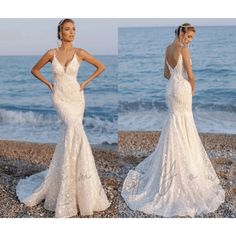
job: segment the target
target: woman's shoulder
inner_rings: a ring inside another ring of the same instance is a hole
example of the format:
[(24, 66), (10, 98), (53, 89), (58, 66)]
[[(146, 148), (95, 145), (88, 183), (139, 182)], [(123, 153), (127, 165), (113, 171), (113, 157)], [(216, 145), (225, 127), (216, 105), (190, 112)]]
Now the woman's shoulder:
[(86, 50), (82, 48), (76, 48), (76, 53), (78, 57), (82, 58), (82, 59), (87, 57), (90, 56), (90, 53)]
[(166, 47), (166, 53), (169, 49), (170, 51), (171, 46), (171, 44)]
[(50, 48), (52, 49), (48, 49), (48, 51), (46, 53), (47, 56), (50, 61), (52, 62), (56, 51), (58, 49), (54, 48)]
[(85, 49), (81, 48), (75, 48), (77, 55), (82, 55), (83, 53), (87, 53), (87, 51)]
[(190, 54), (189, 48), (185, 46), (186, 47), (181, 47), (181, 54), (184, 56), (189, 56)]
[(170, 52), (172, 50), (172, 46), (174, 45), (170, 44), (166, 47), (166, 54)]
[(45, 54), (51, 57), (52, 56), (53, 56), (56, 50), (56, 48), (50, 48), (52, 49), (48, 49)]

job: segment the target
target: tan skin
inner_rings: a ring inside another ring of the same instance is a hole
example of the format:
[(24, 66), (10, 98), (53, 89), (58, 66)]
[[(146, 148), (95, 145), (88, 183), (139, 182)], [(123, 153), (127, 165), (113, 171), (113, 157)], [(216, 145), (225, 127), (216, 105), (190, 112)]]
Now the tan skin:
[[(96, 71), (86, 80), (82, 83), (80, 85), (80, 91), (81, 91), (87, 86), (89, 82), (99, 76), (105, 69), (105, 67), (103, 63), (95, 58), (90, 53), (83, 49), (79, 48), (74, 48), (72, 43), (75, 37), (75, 27), (73, 23), (69, 22), (65, 22), (62, 27), (60, 34), (61, 39), (62, 43), (60, 48), (56, 51), (56, 57), (59, 62), (64, 69), (65, 70), (67, 66), (73, 58), (75, 52), (78, 61), (85, 61), (91, 64), (96, 67)], [(41, 74), (40, 69), (49, 62), (52, 62), (54, 54), (54, 49), (50, 49), (44, 54), (34, 66), (31, 71), (32, 74), (38, 79), (47, 85), (52, 92), (54, 92), (54, 85)]]
[(189, 50), (186, 46), (191, 42), (195, 35), (195, 32), (191, 31), (189, 31), (185, 33), (181, 31), (179, 37), (180, 38), (176, 37), (172, 44), (169, 45), (166, 50), (165, 62), (164, 71), (164, 78), (169, 79), (171, 75), (168, 67), (166, 61), (167, 60), (170, 66), (173, 68), (176, 66), (180, 53), (182, 54), (183, 62), (183, 64), (188, 76), (188, 80), (191, 86), (192, 90), (192, 96), (194, 95), (195, 85), (195, 75), (193, 74), (192, 67), (190, 60), (190, 54)]

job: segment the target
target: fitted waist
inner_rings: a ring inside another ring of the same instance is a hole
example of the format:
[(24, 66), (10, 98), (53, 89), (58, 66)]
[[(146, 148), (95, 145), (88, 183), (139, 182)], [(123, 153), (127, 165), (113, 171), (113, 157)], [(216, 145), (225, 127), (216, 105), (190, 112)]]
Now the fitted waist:
[(171, 75), (170, 79), (174, 80), (185, 79), (183, 80), (188, 80), (188, 76), (186, 74), (180, 73), (176, 73), (172, 75)]
[(60, 76), (60, 79), (54, 78), (54, 85), (57, 86), (80, 86), (80, 85), (76, 78), (74, 79), (69, 78), (68, 80), (68, 78), (62, 79)]

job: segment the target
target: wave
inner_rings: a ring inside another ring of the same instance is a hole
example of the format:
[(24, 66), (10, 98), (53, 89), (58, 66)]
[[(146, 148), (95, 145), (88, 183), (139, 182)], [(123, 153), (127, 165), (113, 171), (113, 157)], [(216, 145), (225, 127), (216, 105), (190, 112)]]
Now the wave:
[(235, 71), (231, 69), (219, 68), (207, 68), (207, 67), (203, 69), (196, 69), (193, 71), (197, 74), (211, 74), (209, 75), (217, 74), (217, 75), (221, 74), (225, 74), (227, 75), (233, 73), (231, 74), (235, 74)]
[[(129, 102), (127, 101), (119, 102), (119, 113), (139, 112), (146, 111), (157, 111), (161, 112), (169, 110), (168, 109), (166, 104), (167, 103), (154, 100), (152, 101), (137, 101)], [(193, 110), (200, 110), (198, 109), (209, 111), (207, 110), (214, 111), (220, 111), (225, 112), (236, 113), (236, 106), (233, 104), (228, 104), (210, 103), (206, 103), (197, 102), (193, 103)]]
[(153, 100), (154, 101), (132, 101), (134, 102), (125, 101), (119, 102), (119, 108), (118, 106), (119, 113), (131, 112), (136, 111), (148, 111), (152, 110), (159, 111), (166, 111), (167, 109), (166, 103), (165, 102), (161, 102)]
[[(206, 109), (195, 109), (193, 112), (194, 117), (197, 127), (200, 132), (221, 133), (236, 133), (236, 126), (235, 113), (217, 111)], [(136, 111), (134, 112), (123, 113), (119, 115), (118, 126), (119, 124), (119, 130), (135, 130), (146, 131), (161, 130), (166, 119), (168, 114), (167, 110), (162, 112), (156, 111)]]
[(99, 134), (104, 133), (108, 134), (108, 133), (112, 134), (113, 133), (117, 133), (117, 128), (118, 130), (117, 123), (117, 122), (110, 121), (109, 119), (102, 119), (99, 117), (85, 117), (84, 120), (84, 125), (85, 129), (89, 130), (89, 132), (97, 133)]
[(5, 123), (24, 124), (32, 124), (36, 125), (41, 124), (49, 124), (53, 123), (58, 120), (56, 116), (53, 114), (49, 114), (32, 111), (22, 111), (18, 110), (18, 111), (4, 109), (0, 109), (0, 123)]
[[(24, 111), (14, 110), (0, 109), (0, 128), (1, 138), (4, 139), (22, 140), (36, 142), (45, 142), (54, 143), (59, 131), (61, 121), (57, 115), (52, 113), (43, 113), (32, 111)], [(92, 116), (85, 116), (83, 121), (84, 127), (91, 143), (96, 144), (116, 144), (118, 139), (117, 138), (118, 127), (117, 120), (104, 117)], [(11, 131), (14, 129), (14, 132)]]
[(195, 103), (197, 104), (193, 104), (193, 110), (197, 110), (214, 111), (219, 111), (223, 112), (236, 113), (236, 107), (235, 105), (227, 104), (221, 104), (207, 103), (209, 104)]

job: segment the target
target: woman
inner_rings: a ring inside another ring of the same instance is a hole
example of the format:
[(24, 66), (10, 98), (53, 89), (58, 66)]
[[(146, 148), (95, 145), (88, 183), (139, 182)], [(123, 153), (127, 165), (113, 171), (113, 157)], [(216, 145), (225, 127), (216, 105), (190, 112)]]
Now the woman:
[[(20, 201), (24, 203), (28, 206), (33, 206), (44, 200), (44, 207), (48, 210), (55, 211), (55, 217), (69, 217), (77, 215), (78, 211), (82, 215), (92, 215), (94, 211), (102, 211), (108, 208), (110, 204), (100, 181), (95, 164), (94, 158), (84, 130), (82, 122), (84, 113), (84, 95), (83, 91), (89, 82), (101, 74), (105, 68), (103, 64), (83, 49), (79, 48), (74, 48), (72, 43), (75, 37), (75, 25), (72, 19), (63, 19), (58, 26), (58, 38), (61, 42), (61, 47), (47, 51), (32, 69), (32, 74), (48, 86), (52, 93), (52, 101), (55, 108), (63, 123), (59, 141), (57, 144), (48, 170), (33, 175), (25, 179), (20, 180), (16, 188), (17, 195)], [(77, 81), (77, 73), (83, 60), (95, 66), (97, 69), (91, 76), (80, 85)], [(54, 84), (51, 83), (41, 74), (40, 69), (49, 62), (52, 62), (52, 69), (54, 77)]]
[(166, 52), (164, 76), (169, 80), (166, 91), (166, 97), (169, 113), (165, 123), (156, 149), (133, 170), (130, 170), (124, 182), (121, 194), (128, 205), (131, 209), (142, 211), (148, 214), (152, 214), (166, 217), (179, 216), (194, 216), (201, 213), (214, 212), (225, 199), (225, 193), (221, 186), (217, 176), (202, 144), (195, 125), (192, 112), (192, 96), (194, 95), (195, 81), (195, 77), (192, 71), (191, 59), (188, 47), (195, 35), (195, 28), (189, 24), (185, 23), (176, 29), (176, 36), (173, 42), (167, 47)]

